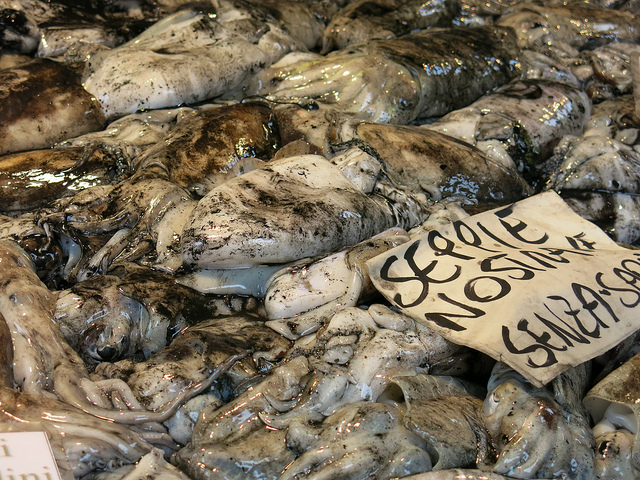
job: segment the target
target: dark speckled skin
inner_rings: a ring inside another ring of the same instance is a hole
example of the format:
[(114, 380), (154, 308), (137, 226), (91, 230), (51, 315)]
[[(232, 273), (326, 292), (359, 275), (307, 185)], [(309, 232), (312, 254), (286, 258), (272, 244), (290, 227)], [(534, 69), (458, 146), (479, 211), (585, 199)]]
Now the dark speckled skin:
[(123, 171), (115, 158), (102, 149), (86, 150), (80, 147), (70, 147), (68, 148), (35, 150), (27, 152), (21, 152), (0, 156), (0, 212), (25, 212), (41, 207), (54, 200), (72, 195), (83, 189), (96, 185), (109, 184), (117, 179)]
[(519, 73), (520, 65), (518, 58), (519, 53), (514, 32), (511, 28), (488, 26), (487, 27), (467, 28), (428, 29), (417, 33), (394, 39), (370, 42), (360, 47), (389, 57), (401, 64), (409, 66), (416, 70), (422, 89), (423, 106), (420, 113), (420, 117), (434, 117), (467, 105), (490, 90), (507, 82)]
[(257, 157), (267, 162), (281, 146), (277, 120), (275, 116), (267, 106), (255, 103), (244, 103), (202, 111), (180, 122), (167, 138), (150, 149), (140, 158), (135, 161), (137, 170), (159, 167), (168, 171), (170, 180), (184, 187), (189, 187), (202, 180), (204, 176), (228, 173), (242, 158)]
[(0, 384), (4, 387), (13, 387), (13, 372), (12, 368), (13, 360), (13, 346), (9, 328), (2, 314), (0, 314)]
[(525, 195), (530, 192), (530, 188), (515, 169), (510, 169), (485, 156), (482, 152), (468, 144), (448, 136), (419, 127), (409, 126), (398, 126), (364, 123), (357, 128), (358, 136), (376, 150), (385, 163), (385, 171), (395, 183), (409, 186), (415, 190), (431, 192), (437, 191), (444, 197), (454, 195), (463, 195), (483, 203), (508, 203), (520, 200)]
[(0, 8), (0, 49), (4, 49), (26, 55), (31, 54), (38, 46), (40, 33), (36, 25), (26, 16), (24, 12), (10, 8)]
[(343, 8), (332, 17), (324, 32), (323, 45), (323, 52), (344, 48), (352, 44), (361, 42), (373, 38), (388, 38), (408, 33), (413, 30), (437, 26), (442, 27), (449, 26), (453, 18), (459, 11), (461, 2), (457, 1), (429, 0), (358, 0)]
[(191, 216), (181, 238), (183, 257), (186, 265), (192, 268), (219, 268), (261, 264), (284, 263), (310, 256), (325, 254), (359, 242), (393, 226), (395, 222), (386, 205), (358, 190), (338, 169), (321, 156), (304, 155), (273, 161), (262, 168), (234, 178), (210, 191), (198, 204)]
[[(324, 22), (321, 14), (315, 12), (313, 8), (307, 2), (275, 0), (229, 0), (220, 3), (220, 13), (224, 20), (235, 32), (256, 40), (261, 34), (261, 27), (267, 24), (275, 25), (293, 37), (307, 48), (312, 49), (319, 43), (324, 26)], [(224, 15), (230, 13), (231, 18), (227, 19)]]
[[(168, 344), (175, 334), (187, 325), (192, 326), (201, 321), (229, 312), (240, 310), (247, 312), (253, 311), (257, 302), (245, 297), (206, 297), (176, 282), (173, 276), (131, 263), (122, 263), (112, 269), (109, 274), (92, 277), (60, 292), (56, 306), (55, 319), (67, 341), (78, 351), (87, 364), (93, 365), (100, 361), (113, 362), (124, 359), (141, 358), (155, 353)], [(141, 309), (153, 316), (157, 321), (149, 326), (141, 320)]]
[(246, 95), (266, 95), (268, 99), (285, 104), (294, 103), (341, 113), (358, 114), (360, 118), (387, 123), (408, 123), (420, 117), (435, 117), (467, 105), (482, 95), (516, 77), (521, 69), (515, 34), (511, 28), (487, 26), (470, 28), (457, 27), (444, 29), (433, 28), (391, 39), (370, 40), (321, 56), (300, 59), (287, 64), (277, 64), (256, 75), (247, 86)]
[[(290, 346), (290, 342), (274, 331), (264, 325), (260, 319), (244, 315), (237, 315), (212, 319), (186, 329), (177, 336), (170, 345), (149, 358), (147, 361), (134, 363), (125, 360), (107, 368), (101, 367), (98, 370), (111, 376), (125, 380), (141, 402), (149, 408), (156, 408), (168, 401), (179, 391), (189, 385), (204, 381), (214, 369), (231, 356), (246, 352), (272, 352), (275, 357), (281, 357)], [(224, 376), (234, 384), (270, 368), (271, 364), (259, 365), (246, 358)]]
[[(549, 6), (540, 6), (530, 3), (524, 3), (501, 17), (497, 24), (514, 28), (518, 35), (518, 42), (521, 47), (526, 48), (544, 47), (548, 42), (565, 42), (575, 48), (593, 47), (616, 41), (636, 42), (640, 36), (640, 20), (632, 12), (622, 11), (612, 8), (595, 8), (591, 5)], [(544, 38), (539, 36), (545, 34)]]
[(78, 73), (68, 66), (45, 59), (40, 59), (19, 67), (0, 71), (0, 154), (49, 147), (57, 142), (86, 133), (102, 129), (106, 123), (98, 102), (82, 86)]

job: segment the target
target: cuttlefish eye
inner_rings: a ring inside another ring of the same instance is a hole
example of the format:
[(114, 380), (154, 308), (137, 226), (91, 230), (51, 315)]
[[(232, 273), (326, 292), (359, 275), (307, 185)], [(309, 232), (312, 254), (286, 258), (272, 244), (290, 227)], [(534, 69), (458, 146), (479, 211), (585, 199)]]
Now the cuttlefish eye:
[(483, 407), (483, 411), (484, 415), (488, 416), (494, 413), (499, 404), (502, 399), (502, 395), (500, 395), (496, 390), (487, 397), (484, 403)]
[(129, 342), (128, 330), (109, 326), (96, 325), (86, 330), (83, 344), (84, 346), (83, 350), (89, 358), (99, 362), (119, 360), (128, 350)]
[(117, 349), (112, 347), (102, 347), (104, 348), (100, 348), (96, 349), (97, 356), (102, 360), (105, 361), (110, 361), (116, 358), (116, 357), (118, 353)]

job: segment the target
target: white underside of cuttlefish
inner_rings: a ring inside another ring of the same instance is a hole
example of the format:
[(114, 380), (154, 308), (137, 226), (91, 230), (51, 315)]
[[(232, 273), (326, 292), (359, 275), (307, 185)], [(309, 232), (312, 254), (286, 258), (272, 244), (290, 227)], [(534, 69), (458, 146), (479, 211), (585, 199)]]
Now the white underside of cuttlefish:
[(319, 259), (302, 260), (279, 270), (271, 276), (267, 283), (264, 302), (266, 313), (270, 320), (267, 325), (288, 338), (295, 339), (313, 332), (340, 310), (349, 307), (355, 306), (362, 297), (371, 292), (373, 288), (366, 269), (365, 261), (389, 249), (408, 241), (410, 237), (404, 230), (394, 227), (356, 245)]

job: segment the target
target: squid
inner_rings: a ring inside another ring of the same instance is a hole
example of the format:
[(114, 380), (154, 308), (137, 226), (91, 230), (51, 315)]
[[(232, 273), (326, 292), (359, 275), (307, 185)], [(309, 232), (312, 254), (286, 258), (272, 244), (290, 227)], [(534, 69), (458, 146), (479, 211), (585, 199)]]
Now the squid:
[(518, 36), (518, 45), (522, 48), (530, 48), (547, 53), (556, 58), (576, 58), (579, 50), (595, 47), (618, 41), (635, 43), (639, 38), (637, 19), (633, 13), (616, 9), (581, 4), (550, 6), (540, 6), (532, 4), (515, 5), (513, 11), (505, 12), (497, 22), (498, 25), (512, 27)]
[(203, 480), (223, 479), (224, 478), (242, 480), (248, 474), (258, 477), (277, 478), (287, 464), (294, 460), (294, 454), (286, 448), (285, 432), (267, 428), (260, 418), (261, 412), (276, 412), (275, 407), (271, 404), (287, 403), (296, 397), (304, 387), (305, 377), (309, 372), (308, 360), (303, 356), (295, 356), (276, 368), (260, 382), (250, 387), (236, 398), (223, 406), (209, 405), (202, 410), (194, 426), (191, 442), (170, 457), (172, 462), (193, 478)]
[(396, 202), (392, 196), (373, 193), (381, 166), (377, 160), (356, 147), (331, 161), (318, 155), (301, 155), (272, 161), (263, 167), (233, 178), (213, 189), (197, 203), (182, 233), (182, 252), (186, 266), (191, 269), (245, 267), (263, 264), (283, 264), (307, 257), (333, 252), (347, 245), (354, 244), (393, 226), (411, 227), (428, 217), (429, 201), (403, 194)]
[(2, 386), (0, 390), (0, 418), (10, 431), (13, 425), (17, 431), (24, 431), (25, 426), (31, 426), (35, 429), (44, 430), (48, 435), (59, 466), (69, 465), (71, 474), (78, 478), (95, 470), (112, 469), (137, 462), (141, 457), (154, 449), (154, 444), (166, 448), (170, 451), (177, 447), (171, 440), (156, 432), (137, 432), (125, 426), (87, 413), (66, 403), (43, 395), (24, 393)]
[(621, 41), (608, 44), (594, 49), (581, 52), (580, 56), (581, 60), (572, 68), (587, 85), (586, 90), (595, 102), (610, 98), (614, 98), (618, 95), (632, 93), (633, 80), (631, 60), (634, 56), (640, 54), (640, 45), (634, 43)]
[(395, 405), (403, 411), (403, 425), (424, 440), (433, 464), (433, 470), (444, 470), (452, 468), (467, 468), (476, 465), (481, 466), (490, 454), (490, 437), (482, 418), (482, 397), (484, 390), (476, 385), (455, 377), (424, 374), (419, 373), (415, 375), (401, 375), (392, 377), (390, 385), (377, 401)]
[[(476, 143), (474, 139), (460, 138), (444, 129), (438, 131), (439, 120), (428, 128), (413, 126), (379, 124), (351, 121), (336, 126), (336, 144), (340, 145), (339, 141), (360, 144), (373, 151), (382, 161), (384, 173), (394, 184), (405, 186), (415, 193), (421, 193), (436, 201), (447, 199), (465, 204), (503, 204), (519, 200), (531, 193), (531, 189), (515, 167), (473, 147)], [(482, 133), (487, 132), (486, 123), (479, 121), (476, 128)], [(497, 102), (494, 96), (493, 101), (494, 108), (498, 110)], [(451, 113), (440, 120), (446, 124), (446, 119)], [(487, 113), (486, 105), (480, 111)]]
[(31, 429), (45, 432), (52, 446), (52, 451), (62, 473), (78, 476), (84, 475), (97, 469), (109, 469), (136, 462), (140, 457), (153, 450), (155, 444), (169, 451), (177, 446), (160, 432), (151, 430), (134, 431), (125, 426), (88, 414), (56, 399), (41, 395), (22, 392), (13, 389), (14, 381), (14, 374), (12, 366), (14, 354), (10, 328), (2, 315), (0, 315), (0, 409), (0, 417), (5, 431), (27, 431)]
[[(188, 191), (162, 176), (151, 173), (147, 176), (144, 171), (140, 171), (116, 185), (98, 186), (85, 189), (72, 197), (57, 200), (40, 210), (38, 223), (54, 231), (63, 233), (88, 253), (76, 259), (76, 264), (65, 267), (70, 280), (81, 281), (94, 275), (105, 273), (116, 257), (123, 261), (136, 260), (150, 253), (153, 263), (171, 273), (182, 266), (182, 257), (179, 253), (180, 235), (190, 212), (194, 209), (197, 203)], [(93, 247), (92, 238), (98, 244)]]
[(153, 171), (157, 169), (173, 182), (191, 191), (198, 197), (204, 196), (211, 188), (222, 183), (227, 179), (263, 165), (266, 161), (270, 160), (281, 146), (277, 119), (271, 109), (261, 104), (250, 102), (199, 110), (179, 121), (174, 129), (163, 139), (133, 160), (135, 170)]
[(316, 369), (306, 387), (305, 392), (297, 402), (290, 405), (279, 403), (275, 405), (281, 413), (261, 415), (262, 420), (267, 424), (276, 428), (283, 428), (295, 419), (306, 421), (319, 421), (338, 408), (351, 402), (374, 401), (383, 393), (394, 375), (411, 375), (419, 372), (437, 370), (440, 363), (446, 363), (446, 359), (460, 354), (464, 349), (449, 342), (425, 327), (421, 326), (405, 315), (395, 312), (382, 305), (374, 304), (366, 310), (355, 307), (346, 308), (336, 313), (326, 325), (307, 340), (303, 337), (294, 348), (292, 352), (303, 352), (310, 356), (309, 364)]
[(205, 296), (187, 287), (176, 283), (174, 277), (165, 273), (132, 263), (114, 265), (109, 274), (91, 277), (57, 293), (56, 306), (53, 319), (66, 339), (89, 366), (105, 361), (114, 362), (125, 359), (148, 358), (162, 349), (183, 329), (215, 316), (229, 315), (240, 312), (253, 313), (260, 308), (255, 298), (236, 296)]
[(222, 317), (201, 322), (179, 333), (169, 345), (143, 362), (134, 362), (126, 359), (116, 363), (101, 363), (96, 367), (95, 374), (107, 378), (116, 378), (126, 381), (139, 402), (150, 410), (155, 410), (172, 401), (179, 393), (195, 384), (204, 383), (218, 366), (223, 363), (231, 356), (245, 355), (249, 358), (242, 359), (225, 372), (218, 382), (218, 387), (211, 389), (226, 401), (230, 400), (228, 390), (234, 391), (253, 378), (265, 373), (278, 364), (291, 345), (288, 341), (264, 325), (263, 321), (244, 315)]
[(134, 464), (126, 465), (115, 469), (111, 471), (96, 471), (82, 477), (85, 480), (136, 480), (140, 479), (155, 480), (189, 480), (189, 477), (177, 468), (165, 460), (163, 451), (156, 448), (144, 455)]
[(339, 480), (364, 480), (372, 477), (382, 479), (401, 477), (414, 473), (429, 471), (432, 467), (432, 462), (423, 440), (402, 425), (402, 412), (393, 405), (365, 402), (355, 402), (338, 409), (317, 426), (309, 426), (302, 424), (291, 424), (287, 432), (287, 444), (301, 455), (287, 467), (279, 478), (283, 480), (290, 480), (308, 478), (329, 478)]
[(108, 149), (98, 148), (86, 149), (82, 147), (68, 147), (15, 153), (0, 156), (0, 211), (9, 214), (13, 214), (32, 211), (58, 199), (72, 196), (81, 190), (93, 186), (110, 185), (122, 180), (132, 174), (128, 163)]
[(375, 290), (367, 273), (365, 261), (393, 247), (409, 241), (409, 235), (403, 230), (397, 227), (385, 231), (352, 247), (349, 247), (329, 256), (309, 261), (302, 260), (279, 270), (270, 277), (266, 287), (264, 304), (266, 312), (270, 320), (267, 324), (287, 338), (294, 339), (314, 332), (334, 314), (341, 309), (354, 306), (360, 301), (375, 294)]
[(640, 474), (638, 426), (638, 410), (637, 405), (634, 401), (638, 394), (636, 378), (640, 357), (636, 354), (621, 366), (612, 372), (594, 386), (585, 396), (584, 403), (589, 412), (595, 424), (593, 428), (596, 445), (596, 453), (595, 462), (598, 478), (606, 479), (625, 478), (639, 478)]
[(640, 216), (638, 193), (637, 173), (640, 166), (640, 155), (630, 146), (602, 135), (588, 135), (570, 139), (561, 146), (551, 160), (553, 168), (544, 188), (556, 190), (575, 211), (585, 218), (595, 223), (617, 241), (629, 244), (635, 243), (640, 237), (637, 220)]

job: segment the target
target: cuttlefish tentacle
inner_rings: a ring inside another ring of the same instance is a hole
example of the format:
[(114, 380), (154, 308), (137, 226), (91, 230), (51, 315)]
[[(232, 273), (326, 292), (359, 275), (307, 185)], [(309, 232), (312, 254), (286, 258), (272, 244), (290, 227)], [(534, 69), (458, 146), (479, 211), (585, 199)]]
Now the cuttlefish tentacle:
[[(19, 429), (24, 429), (24, 425), (37, 425), (39, 430), (44, 429), (50, 438), (55, 457), (62, 455), (60, 465), (64, 466), (67, 461), (74, 476), (78, 477), (98, 468), (104, 468), (110, 465), (119, 465), (136, 462), (140, 457), (152, 449), (151, 443), (162, 438), (157, 434), (151, 434), (148, 442), (145, 433), (136, 432), (124, 426), (95, 417), (57, 400), (40, 395), (32, 395), (15, 391), (6, 387), (0, 387), (0, 419), (10, 431), (13, 423), (19, 423)], [(167, 443), (163, 438), (159, 444)]]
[[(185, 400), (201, 392), (248, 352), (229, 357), (204, 381), (184, 390), (172, 401), (157, 411), (115, 410), (106, 392), (88, 376), (84, 362), (65, 340), (57, 327), (52, 321), (56, 303), (55, 297), (39, 279), (34, 266), (27, 254), (13, 241), (1, 241), (0, 246), (0, 274), (5, 280), (0, 291), (0, 312), (4, 317), (10, 330), (15, 352), (14, 361), (14, 381), (24, 392), (58, 398), (86, 412), (101, 418), (124, 423), (138, 423), (162, 421), (172, 415)], [(117, 385), (121, 398), (131, 398), (133, 394), (126, 385)]]
[(243, 353), (231, 356), (226, 361), (221, 363), (208, 378), (204, 381), (193, 384), (179, 392), (176, 396), (160, 408), (154, 411), (142, 410), (115, 410), (87, 403), (87, 397), (92, 398), (99, 394), (100, 386), (114, 387), (125, 392), (125, 398), (135, 397), (124, 381), (122, 384), (109, 382), (104, 383), (87, 381), (74, 382), (73, 373), (65, 374), (58, 372), (58, 376), (67, 381), (63, 383), (61, 387), (56, 389), (60, 397), (72, 405), (100, 418), (122, 423), (132, 423), (161, 422), (166, 420), (175, 413), (183, 403), (207, 389), (217, 379), (239, 360), (247, 356), (250, 352)]

